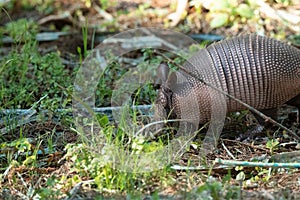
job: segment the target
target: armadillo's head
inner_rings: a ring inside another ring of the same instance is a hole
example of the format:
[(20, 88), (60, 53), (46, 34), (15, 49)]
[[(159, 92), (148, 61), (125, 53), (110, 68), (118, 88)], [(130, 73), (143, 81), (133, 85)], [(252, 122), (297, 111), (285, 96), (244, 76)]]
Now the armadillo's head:
[[(189, 77), (184, 73), (179, 71), (173, 72), (169, 74), (169, 67), (165, 64), (160, 64), (159, 68), (158, 66), (157, 76), (160, 81), (160, 89), (158, 93), (157, 98), (154, 109), (155, 110), (154, 119), (155, 121), (172, 120), (173, 122), (167, 122), (173, 127), (179, 127), (186, 123), (193, 124), (194, 127), (197, 128), (200, 121), (200, 113), (198, 101), (199, 92), (199, 88), (196, 81)], [(165, 124), (160, 122), (156, 127), (156, 131), (163, 128)], [(174, 122), (174, 118), (176, 121), (178, 122)]]
[[(171, 77), (175, 76), (175, 74), (171, 74), (169, 78), (169, 67), (165, 64), (160, 64), (157, 71), (158, 83), (160, 86), (155, 104), (154, 111), (155, 109), (154, 120), (157, 121), (162, 121), (168, 119), (175, 119), (176, 117), (176, 113), (174, 109), (176, 107), (174, 104), (174, 98), (173, 94), (174, 94), (171, 88), (170, 84), (172, 84), (170, 80)], [(156, 126), (156, 130), (161, 129), (164, 127), (164, 123), (160, 123)]]

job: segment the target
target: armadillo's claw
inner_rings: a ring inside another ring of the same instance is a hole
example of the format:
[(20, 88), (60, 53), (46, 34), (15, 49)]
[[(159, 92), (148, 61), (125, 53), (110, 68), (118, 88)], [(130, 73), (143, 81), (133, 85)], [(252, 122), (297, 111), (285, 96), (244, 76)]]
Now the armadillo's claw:
[(252, 138), (254, 138), (264, 130), (264, 126), (259, 124), (257, 125), (251, 129), (246, 132), (242, 134), (240, 134), (240, 136), (235, 140), (240, 141), (246, 142), (244, 141), (250, 141), (254, 139)]

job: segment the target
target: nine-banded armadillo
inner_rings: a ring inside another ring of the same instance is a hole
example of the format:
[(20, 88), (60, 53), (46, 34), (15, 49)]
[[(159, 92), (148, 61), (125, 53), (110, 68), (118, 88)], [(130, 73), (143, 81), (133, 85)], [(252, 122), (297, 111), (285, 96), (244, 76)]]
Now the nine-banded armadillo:
[[(191, 57), (183, 66), (188, 71), (201, 79), (211, 83), (218, 82), (220, 89), (229, 94), (268, 115), (278, 108), (277, 107), (285, 103), (300, 108), (300, 50), (283, 42), (254, 34), (250, 34), (237, 37), (215, 43), (201, 50)], [(162, 84), (156, 101), (155, 112), (156, 119), (178, 119), (182, 118), (181, 113), (183, 107), (187, 108), (188, 103), (195, 101), (199, 104), (197, 109), (191, 108), (185, 116), (192, 119), (197, 111), (199, 124), (202, 124), (210, 120), (211, 114), (211, 98), (215, 98), (209, 94), (210, 88), (202, 82), (185, 73), (180, 70), (169, 74), (169, 68), (165, 65), (161, 65), (158, 70), (158, 76), (161, 80)], [(232, 99), (226, 97), (227, 112), (233, 112), (247, 109), (244, 106)]]

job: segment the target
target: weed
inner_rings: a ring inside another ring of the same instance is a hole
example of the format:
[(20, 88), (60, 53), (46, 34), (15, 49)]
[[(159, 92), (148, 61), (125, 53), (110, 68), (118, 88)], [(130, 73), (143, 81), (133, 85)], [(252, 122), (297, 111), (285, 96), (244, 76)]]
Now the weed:
[(30, 139), (24, 138), (20, 138), (16, 140), (11, 142), (4, 142), (0, 144), (1, 149), (0, 147), (2, 153), (4, 153), (7, 159), (7, 163), (2, 162), (3, 165), (9, 166), (14, 162), (19, 164), (16, 165), (20, 165), (31, 166), (35, 165), (37, 158), (37, 151), (39, 147), (39, 145), (36, 147), (33, 146), (29, 140)]
[[(151, 184), (151, 180), (155, 177), (159, 180), (163, 180), (167, 175), (166, 170), (157, 171), (153, 172), (139, 173), (138, 168), (134, 165), (139, 164), (141, 156), (145, 153), (150, 153), (160, 149), (164, 146), (162, 142), (149, 142), (142, 137), (134, 137), (133, 131), (138, 127), (138, 122), (135, 121), (136, 117), (132, 116), (133, 120), (133, 126), (128, 125), (126, 115), (124, 115), (117, 127), (111, 125), (107, 117), (108, 116), (98, 116), (97, 118), (101, 126), (101, 130), (99, 134), (101, 134), (105, 137), (102, 141), (106, 141), (106, 144), (100, 143), (98, 139), (90, 138), (88, 139), (89, 143), (86, 143), (74, 145), (67, 145), (66, 149), (67, 151), (67, 158), (72, 161), (72, 168), (80, 174), (80, 177), (85, 176), (91, 177), (95, 181), (94, 183), (100, 191), (116, 191), (123, 192), (121, 191), (131, 192), (136, 191), (136, 188), (143, 188), (147, 186), (147, 184)], [(132, 115), (136, 115), (136, 111), (130, 111), (126, 110), (125, 113), (132, 112)], [(123, 170), (116, 165), (125, 166)], [(132, 159), (126, 160), (125, 154)], [(133, 171), (127, 171), (126, 167), (130, 168)]]
[(19, 42), (23, 42), (27, 43), (32, 41), (35, 40), (35, 37), (38, 31), (38, 25), (32, 20), (28, 20), (24, 18), (23, 18), (16, 21), (13, 21), (6, 24), (1, 30), (2, 33), (5, 34), (9, 35), (15, 42), (17, 44), (21, 43)]
[(42, 199), (58, 199), (62, 194), (61, 190), (56, 188), (59, 183), (59, 179), (58, 181), (55, 177), (51, 177), (47, 179), (46, 184), (47, 187), (41, 188), (36, 191), (36, 197)]
[(224, 184), (224, 185), (220, 182), (215, 179), (216, 178), (210, 177), (209, 177), (205, 184), (199, 187), (193, 192), (188, 195), (192, 196), (190, 195), (197, 195), (193, 197), (196, 197), (202, 199), (213, 199), (217, 200), (222, 199), (236, 199), (238, 194), (239, 189), (230, 185)]
[(49, 14), (53, 12), (55, 8), (54, 0), (12, 0), (5, 6), (9, 11), (17, 8), (14, 7), (20, 6), (22, 9), (27, 10), (36, 10), (41, 13), (48, 14)]
[[(118, 58), (109, 63), (102, 75), (99, 81), (95, 95), (96, 95), (96, 107), (105, 106), (109, 106), (111, 101), (112, 95), (113, 90), (116, 84), (115, 83), (125, 74), (129, 71), (128, 65), (124, 65), (123, 63), (118, 61)], [(162, 58), (158, 56), (154, 53), (153, 49), (144, 49), (139, 52), (135, 52), (141, 54), (142, 54), (140, 59), (138, 60), (138, 64), (135, 64), (131, 67), (138, 69), (140, 72), (152, 74), (155, 73), (155, 68), (162, 60)], [(149, 82), (138, 88), (132, 95), (134, 104), (151, 104), (156, 96), (156, 92), (154, 88), (153, 89), (153, 84)], [(128, 90), (124, 88), (123, 92)]]
[(77, 47), (77, 51), (79, 55), (79, 60), (82, 65), (83, 59), (84, 57), (85, 59), (88, 54), (87, 46), (88, 44), (88, 22), (86, 21), (84, 26), (82, 28), (83, 45), (83, 53), (82, 50), (80, 47)]
[[(251, 1), (247, 1), (246, 3), (240, 3), (236, 0), (224, 0), (220, 1), (213, 1), (209, 4), (206, 5), (206, 8), (210, 10), (207, 16), (208, 17), (210, 21), (210, 25), (212, 28), (216, 28), (228, 25), (232, 25), (234, 23), (239, 23), (247, 20), (251, 20), (255, 18), (254, 12), (256, 7), (255, 3), (251, 3)], [(199, 13), (200, 11), (201, 1), (197, 0), (193, 0), (191, 3), (192, 6), (195, 6), (195, 8)]]
[(41, 56), (37, 49), (37, 44), (34, 39), (34, 29), (29, 29), (31, 22), (27, 22), (26, 20), (18, 20), (20, 21), (10, 23), (7, 27), (9, 35), (15, 39), (15, 41), (25, 41), (25, 43), (16, 47), (5, 57), (0, 62), (1, 101), (0, 106), (2, 108), (27, 108), (47, 93), (48, 97), (42, 103), (44, 108), (52, 110), (60, 106), (64, 98), (71, 98), (65, 92), (60, 90), (58, 86), (59, 85), (65, 88), (70, 88), (72, 84), (71, 78), (61, 62), (58, 54), (54, 52)]
[(270, 139), (272, 140), (268, 140), (266, 144), (266, 149), (267, 147), (270, 151), (271, 155), (273, 155), (275, 150), (277, 150), (279, 146), (280, 142), (279, 143), (278, 139)]

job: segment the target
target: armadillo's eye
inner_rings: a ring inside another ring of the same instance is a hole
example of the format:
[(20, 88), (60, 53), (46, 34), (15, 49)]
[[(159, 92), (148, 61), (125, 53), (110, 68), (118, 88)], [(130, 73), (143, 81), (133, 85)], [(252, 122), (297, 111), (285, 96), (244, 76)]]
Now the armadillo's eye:
[(162, 97), (164, 102), (163, 105), (165, 109), (169, 109), (172, 105), (172, 97), (173, 93), (170, 89), (166, 88), (165, 87), (162, 91), (163, 97)]

